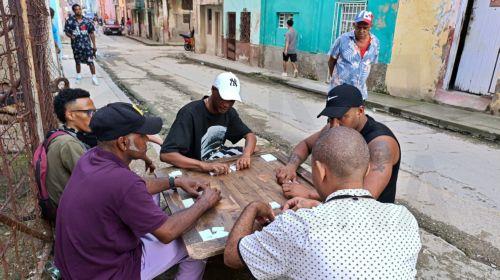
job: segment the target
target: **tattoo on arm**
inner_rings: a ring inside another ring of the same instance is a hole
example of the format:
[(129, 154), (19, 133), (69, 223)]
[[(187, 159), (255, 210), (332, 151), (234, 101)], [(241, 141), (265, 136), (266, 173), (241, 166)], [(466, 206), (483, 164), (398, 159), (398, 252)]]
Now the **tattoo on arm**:
[(371, 166), (373, 171), (382, 172), (386, 171), (385, 170), (385, 166), (383, 165), (390, 163), (392, 157), (390, 148), (388, 143), (384, 141), (378, 141), (372, 144), (370, 148), (370, 158)]
[(300, 156), (294, 153), (290, 156), (290, 157), (288, 161), (288, 164), (298, 165), (297, 166), (301, 164), (303, 160), (300, 157)]

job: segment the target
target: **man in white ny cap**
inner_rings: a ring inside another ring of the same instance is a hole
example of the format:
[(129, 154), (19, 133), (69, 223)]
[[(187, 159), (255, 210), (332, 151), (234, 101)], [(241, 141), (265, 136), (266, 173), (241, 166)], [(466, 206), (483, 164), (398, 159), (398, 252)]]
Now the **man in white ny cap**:
[[(241, 155), (236, 164), (238, 170), (249, 168), (251, 163), (251, 156), (254, 152), (256, 144), (256, 136), (242, 121), (233, 106), (236, 100), (241, 102), (239, 79), (231, 72), (218, 74), (211, 88), (211, 95), (190, 103), (180, 109), (172, 126), (162, 146), (160, 158), (163, 162), (169, 163), (180, 168), (195, 170), (221, 175), (229, 173), (229, 165), (222, 163), (207, 162), (205, 161), (230, 156)], [(243, 138), (246, 140), (245, 147), (224, 147), (226, 140), (236, 143)]]
[(379, 49), (379, 40), (370, 32), (373, 21), (373, 14), (368, 11), (361, 11), (356, 17), (354, 21), (354, 30), (343, 34), (336, 39), (328, 53), (329, 57), (328, 66), (329, 64), (330, 85), (330, 89), (343, 84), (349, 84), (358, 88), (362, 94), (363, 100), (368, 99), (368, 93), (366, 83), (372, 64), (378, 63)]

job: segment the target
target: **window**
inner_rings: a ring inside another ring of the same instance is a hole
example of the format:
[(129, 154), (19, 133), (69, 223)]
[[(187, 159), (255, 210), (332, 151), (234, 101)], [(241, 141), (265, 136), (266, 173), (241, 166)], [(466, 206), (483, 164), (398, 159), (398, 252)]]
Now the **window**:
[(287, 21), (290, 19), (294, 20), (293, 19), (293, 14), (291, 13), (278, 13), (278, 28), (287, 28)]
[(212, 33), (212, 9), (207, 9), (207, 34), (211, 35)]
[(190, 22), (191, 15), (189, 14), (183, 14), (183, 23), (187, 24), (191, 23)]
[(193, 0), (182, 0), (182, 2), (181, 6), (183, 10), (193, 10)]
[(355, 17), (361, 11), (366, 9), (367, 4), (367, 0), (343, 0), (335, 3), (334, 17), (332, 37), (332, 42), (343, 33), (347, 32), (352, 30)]
[(241, 12), (240, 21), (240, 42), (244, 43), (248, 43), (250, 42), (251, 22), (251, 13), (249, 12)]

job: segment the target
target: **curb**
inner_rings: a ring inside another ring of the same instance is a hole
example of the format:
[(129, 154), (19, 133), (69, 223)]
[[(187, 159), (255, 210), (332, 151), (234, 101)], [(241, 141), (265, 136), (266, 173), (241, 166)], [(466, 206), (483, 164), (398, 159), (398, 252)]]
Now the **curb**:
[[(414, 121), (428, 125), (471, 136), (481, 139), (497, 143), (500, 143), (500, 132), (493, 132), (456, 122), (440, 119), (427, 115), (421, 114), (410, 109), (396, 107), (374, 101), (368, 101), (367, 99), (366, 104), (373, 109)], [(184, 57), (189, 60), (211, 67), (247, 76), (253, 78), (261, 78), (269, 80), (297, 89), (323, 96), (326, 96), (326, 92), (300, 85), (300, 84), (291, 83), (284, 79), (276, 77), (270, 76), (262, 72), (248, 72), (229, 67), (223, 66), (216, 63), (209, 62), (196, 58), (184, 54)]]
[(125, 37), (134, 40), (147, 46), (183, 46), (183, 44), (181, 43), (149, 43), (140, 39), (139, 40), (136, 36), (122, 35)]

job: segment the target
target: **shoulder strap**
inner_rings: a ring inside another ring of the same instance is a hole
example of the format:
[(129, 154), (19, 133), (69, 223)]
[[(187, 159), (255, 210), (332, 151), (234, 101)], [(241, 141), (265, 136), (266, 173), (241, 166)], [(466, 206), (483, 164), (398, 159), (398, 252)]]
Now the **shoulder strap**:
[(59, 129), (50, 134), (46, 140), (45, 139), (44, 144), (46, 151), (48, 148), (48, 147), (52, 141), (53, 140), (58, 137), (62, 135), (69, 135), (66, 131), (62, 130)]

